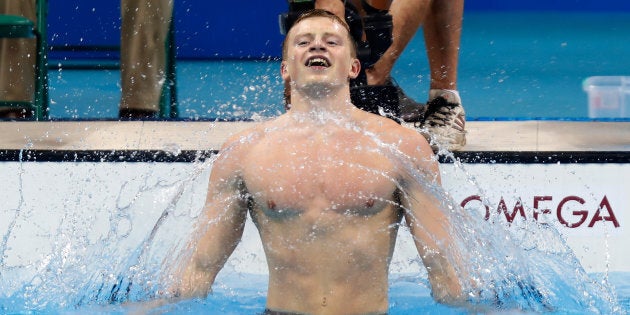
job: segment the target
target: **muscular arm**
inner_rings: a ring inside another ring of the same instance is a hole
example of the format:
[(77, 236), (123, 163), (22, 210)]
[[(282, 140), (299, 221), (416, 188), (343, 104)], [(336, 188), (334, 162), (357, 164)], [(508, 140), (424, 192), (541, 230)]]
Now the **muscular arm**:
[(214, 163), (211, 172), (206, 204), (198, 220), (198, 224), (193, 236), (192, 246), (194, 246), (191, 258), (180, 271), (180, 280), (173, 293), (181, 298), (205, 297), (209, 293), (216, 276), (236, 247), (242, 236), (247, 214), (247, 206), (243, 190), (243, 186), (237, 171), (239, 162), (236, 158), (237, 154), (232, 155), (231, 152), (221, 154)]
[(461, 284), (463, 279), (462, 270), (457, 268), (462, 262), (453, 252), (455, 246), (451, 232), (452, 230), (447, 211), (436, 192), (441, 189), (438, 165), (436, 161), (431, 159), (431, 149), (420, 139), (421, 144), (415, 148), (416, 154), (410, 155), (412, 159), (416, 159), (413, 166), (418, 172), (412, 176), (403, 173), (403, 194), (401, 200), (402, 204), (405, 209), (405, 221), (411, 232), (418, 252), (427, 270), (432, 289), (433, 298), (442, 303), (459, 305), (466, 300)]

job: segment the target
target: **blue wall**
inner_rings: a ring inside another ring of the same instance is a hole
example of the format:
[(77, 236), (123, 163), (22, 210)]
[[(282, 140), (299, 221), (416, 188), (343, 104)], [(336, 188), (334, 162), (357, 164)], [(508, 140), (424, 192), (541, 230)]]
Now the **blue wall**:
[[(270, 1), (268, 6), (261, 8), (251, 0), (211, 1), (176, 1), (174, 12), (178, 58), (201, 58), (263, 58), (279, 55), (282, 38), (278, 28), (278, 15), (286, 10), (287, 4), (284, 0)], [(120, 10), (118, 1), (99, 1), (77, 0), (58, 1), (52, 0), (49, 2), (48, 29), (49, 45), (53, 47), (52, 59), (62, 57), (68, 52), (54, 53), (54, 47), (73, 46), (119, 46), (120, 28)], [(112, 57), (117, 58), (115, 53)]]
[[(264, 8), (254, 0), (209, 1), (195, 0), (175, 0), (176, 37), (178, 58), (187, 59), (227, 58), (244, 59), (255, 59), (279, 56), (282, 38), (278, 30), (278, 14), (286, 10), (286, 0), (266, 1)], [(71, 0), (61, 1), (49, 0), (49, 43), (53, 48), (67, 45), (76, 46), (115, 46), (119, 44), (120, 17), (118, 1), (103, 1)], [(466, 11), (485, 10), (519, 10), (624, 11), (630, 11), (630, 0), (541, 0), (519, 1), (493, 0), (467, 0)], [(68, 52), (51, 54), (51, 59), (64, 58)], [(118, 58), (116, 54), (106, 54), (112, 58)]]

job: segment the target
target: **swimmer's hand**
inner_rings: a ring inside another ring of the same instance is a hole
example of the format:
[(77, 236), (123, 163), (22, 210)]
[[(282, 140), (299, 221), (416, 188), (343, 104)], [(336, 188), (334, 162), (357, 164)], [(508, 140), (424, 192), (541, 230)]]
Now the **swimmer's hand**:
[(159, 314), (164, 313), (168, 310), (164, 309), (160, 309), (164, 306), (168, 304), (175, 303), (176, 301), (169, 300), (165, 299), (158, 299), (154, 300), (138, 302), (127, 302), (122, 305), (124, 309), (125, 314), (139, 315), (144, 314)]
[(174, 305), (183, 301), (199, 298), (202, 297), (190, 297), (182, 296), (179, 289), (169, 289), (165, 291), (159, 290), (156, 298), (151, 300), (134, 302), (126, 302), (122, 304), (125, 314), (141, 315), (142, 314), (160, 314), (172, 311), (170, 306)]
[(552, 312), (556, 309), (545, 296), (533, 283), (511, 276), (507, 279), (500, 281), (492, 281), (484, 288), (480, 288), (475, 297), (470, 301), (480, 306), (483, 305), (491, 307), (495, 310), (498, 309), (507, 310), (516, 309), (537, 312)]

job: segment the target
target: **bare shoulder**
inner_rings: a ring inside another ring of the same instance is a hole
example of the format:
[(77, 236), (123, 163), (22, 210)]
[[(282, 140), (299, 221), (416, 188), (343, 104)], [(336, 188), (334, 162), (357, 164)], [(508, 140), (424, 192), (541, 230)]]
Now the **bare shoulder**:
[(373, 133), (379, 137), (382, 142), (391, 145), (415, 166), (415, 168), (428, 175), (439, 180), (439, 172), (437, 160), (430, 146), (424, 136), (420, 134), (417, 130), (411, 128), (405, 127), (390, 119), (379, 116), (374, 117), (374, 115), (366, 118), (369, 122), (367, 127), (371, 129)]
[(237, 172), (241, 165), (246, 162), (248, 154), (251, 150), (260, 140), (263, 134), (265, 122), (231, 135), (222, 145), (213, 163), (213, 174), (226, 176), (231, 173)]
[(250, 128), (243, 130), (228, 137), (221, 147), (220, 151), (233, 151), (246, 150), (250, 149), (253, 145), (257, 144), (264, 135), (265, 134), (265, 130), (269, 128), (277, 119), (272, 120), (264, 121)]
[(433, 156), (433, 152), (425, 137), (420, 134), (417, 130), (405, 127), (390, 119), (378, 116), (371, 121), (370, 125), (373, 129), (375, 133), (381, 135), (382, 141), (395, 145), (403, 152), (412, 157), (419, 157), (430, 158)]

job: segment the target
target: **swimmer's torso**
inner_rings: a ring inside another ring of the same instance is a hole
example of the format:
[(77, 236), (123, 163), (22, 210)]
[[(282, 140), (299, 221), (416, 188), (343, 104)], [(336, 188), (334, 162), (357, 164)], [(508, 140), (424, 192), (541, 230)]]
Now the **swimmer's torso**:
[(253, 202), (252, 215), (259, 229), (270, 270), (270, 281), (267, 307), (296, 311), (324, 313), (343, 313), (344, 309), (369, 311), (387, 311), (387, 269), (393, 250), (398, 223), (401, 217), (400, 209), (396, 205), (397, 177), (394, 166), (381, 150), (375, 149), (373, 138), (354, 130), (329, 127), (325, 129), (303, 128), (267, 132), (248, 149), (241, 174), (245, 187)]

